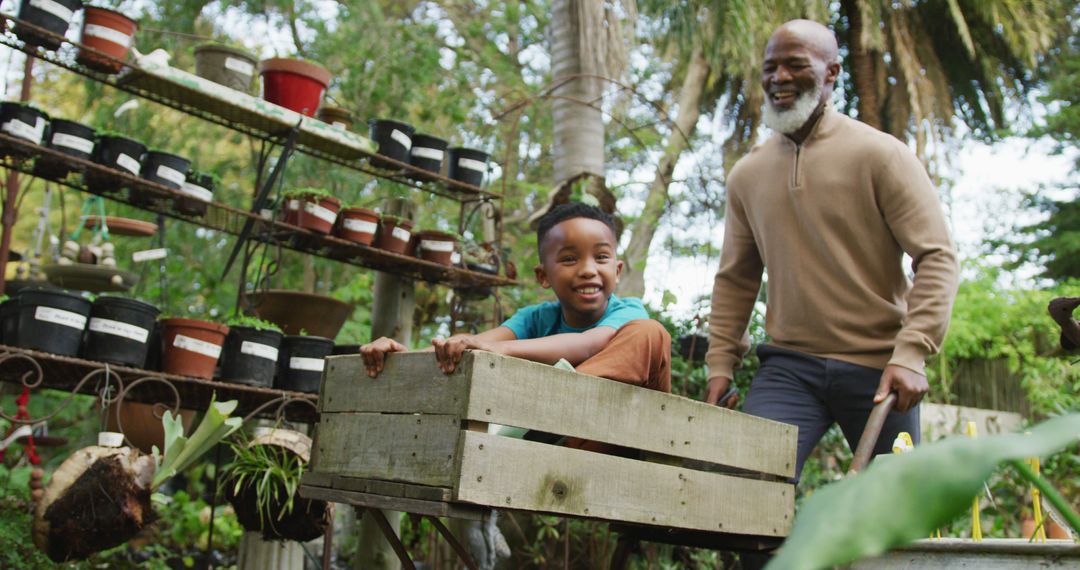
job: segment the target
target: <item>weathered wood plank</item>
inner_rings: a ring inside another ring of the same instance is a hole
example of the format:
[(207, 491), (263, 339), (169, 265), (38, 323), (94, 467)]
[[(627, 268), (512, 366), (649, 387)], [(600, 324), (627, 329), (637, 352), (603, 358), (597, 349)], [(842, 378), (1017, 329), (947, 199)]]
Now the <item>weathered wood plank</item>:
[(342, 476), (333, 476), (331, 484), (321, 484), (320, 486), (358, 492), (433, 501), (449, 501), (452, 497), (451, 488), (427, 486)]
[(320, 412), (366, 412), (456, 414), (463, 408), (472, 365), (465, 361), (452, 375), (443, 374), (435, 365), (434, 355), (430, 353), (387, 354), (385, 369), (375, 378), (368, 378), (360, 355), (343, 355), (328, 358), (321, 395), (318, 401)]
[(643, 524), (761, 536), (784, 536), (789, 532), (794, 506), (794, 487), (786, 483), (761, 481), (691, 470), (474, 432), (463, 432), (460, 474), (454, 500), (497, 508), (508, 508)]
[(472, 365), (472, 379), (466, 415), (466, 419), (509, 425), (614, 444), (641, 450), (787, 477), (793, 477), (797, 434), (797, 427), (756, 417), (696, 401), (527, 361), (483, 352), (466, 354), (461, 362)]
[(455, 416), (423, 414), (322, 413), (319, 427), (317, 461), (312, 462), (311, 471), (315, 473), (448, 487), (453, 485), (455, 455), (458, 447), (460, 420)]
[(450, 517), (474, 520), (486, 520), (490, 515), (491, 509), (480, 507), (399, 497), (393, 497), (307, 485), (301, 485), (299, 489), (300, 496), (311, 499), (318, 499), (336, 503), (372, 508), (392, 510), (439, 517)]

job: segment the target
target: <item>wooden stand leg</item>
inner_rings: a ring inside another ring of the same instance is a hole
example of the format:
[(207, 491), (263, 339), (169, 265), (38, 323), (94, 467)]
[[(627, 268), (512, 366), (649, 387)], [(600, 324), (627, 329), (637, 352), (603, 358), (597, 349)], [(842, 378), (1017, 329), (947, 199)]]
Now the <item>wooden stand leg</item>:
[(632, 552), (638, 541), (624, 536), (620, 536), (617, 542), (616, 548), (613, 554), (609, 570), (624, 570), (626, 567)]
[(457, 539), (441, 521), (437, 517), (427, 516), (426, 518), (434, 525), (436, 529), (450, 545), (465, 565), (470, 570), (479, 570), (477, 565), (466, 548), (463, 547)]
[(331, 570), (331, 562), (333, 547), (333, 542), (334, 526), (332, 518), (331, 523), (327, 528), (324, 537), (322, 561), (322, 570)]
[(400, 561), (404, 570), (416, 570), (414, 564), (405, 548), (381, 510), (377, 509), (363, 509), (357, 508), (358, 517), (361, 512), (369, 514), (382, 532), (384, 537), (393, 549)]

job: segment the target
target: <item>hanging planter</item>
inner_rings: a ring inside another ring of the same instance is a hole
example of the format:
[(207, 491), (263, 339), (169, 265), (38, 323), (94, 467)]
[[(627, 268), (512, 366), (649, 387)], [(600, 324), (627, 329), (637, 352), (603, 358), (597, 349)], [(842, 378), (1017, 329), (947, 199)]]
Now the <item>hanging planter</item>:
[[(158, 447), (159, 453), (163, 448), (165, 436), (161, 419), (158, 414), (162, 411), (159, 406), (155, 414), (155, 405), (129, 401), (125, 401), (121, 404), (113, 403), (106, 411), (106, 429), (112, 432), (122, 433), (133, 446), (146, 454), (151, 454), (154, 446)], [(190, 428), (196, 415), (196, 410), (182, 409), (177, 412), (185, 433), (190, 433)], [(119, 422), (116, 420), (119, 413)]]
[(272, 386), (279, 354), (279, 349), (283, 335), (275, 324), (249, 317), (242, 317), (229, 322), (229, 329), (224, 346), (221, 359), (221, 378), (225, 381), (268, 388)]
[[(404, 163), (408, 163), (414, 129), (411, 125), (396, 121), (383, 119), (373, 119), (369, 121), (370, 137), (378, 146), (377, 154)], [(397, 165), (372, 156), (370, 163), (376, 167), (390, 169), (398, 169)]]
[[(93, 161), (101, 166), (125, 172), (134, 176), (139, 176), (142, 166), (142, 159), (146, 151), (146, 146), (135, 140), (116, 134), (104, 134), (99, 139), (94, 149), (93, 156)], [(105, 173), (93, 172), (87, 172), (85, 177), (88, 189), (92, 192), (109, 194), (119, 191), (123, 185), (117, 177)]]
[(285, 195), (286, 200), (285, 223), (301, 227), (322, 234), (329, 234), (333, 228), (341, 207), (341, 201), (323, 189), (313, 188), (304, 188), (299, 190), (291, 191)]
[(258, 67), (263, 83), (263, 99), (312, 118), (319, 106), (322, 96), (332, 77), (331, 73), (319, 64), (296, 59), (274, 58), (259, 62)]
[(303, 331), (313, 335), (331, 338), (336, 337), (341, 328), (354, 311), (354, 305), (328, 296), (289, 290), (270, 289), (245, 292), (245, 298), (254, 314), (281, 327), (286, 334), (298, 335)]
[(79, 43), (105, 54), (108, 58), (80, 48), (77, 53), (76, 58), (77, 62), (93, 70), (111, 74), (119, 72), (123, 67), (120, 62), (125, 60), (132, 43), (137, 27), (137, 22), (119, 12), (100, 7), (86, 6), (84, 14), (84, 21)]
[(257, 59), (249, 53), (240, 49), (218, 44), (205, 44), (196, 47), (195, 52), (196, 75), (238, 91), (251, 94)]
[(290, 335), (285, 337), (282, 344), (277, 377), (274, 387), (278, 389), (312, 393), (318, 393), (325, 364), (325, 358), (333, 353), (334, 344), (331, 339), (323, 337), (299, 335)]
[[(48, 132), (45, 143), (48, 148), (67, 155), (84, 160), (91, 160), (95, 145), (96, 131), (92, 128), (77, 122), (61, 119), (52, 119), (49, 124)], [(40, 156), (35, 162), (33, 175), (53, 180), (60, 180), (67, 176), (72, 169), (62, 161), (46, 156)]]
[[(64, 36), (76, 12), (83, 7), (81, 0), (21, 0), (17, 18), (30, 24), (44, 29), (60, 36)], [(61, 46), (61, 42), (57, 39), (41, 34), (26, 27), (16, 24), (14, 30), (17, 37), (30, 45), (43, 47), (49, 50), (56, 50)]]
[(67, 292), (36, 289), (23, 289), (18, 296), (19, 307), (18, 326), (16, 334), (17, 346), (24, 348), (43, 351), (66, 356), (77, 356), (92, 304), (82, 297)]
[(344, 209), (340, 212), (335, 234), (344, 239), (364, 245), (370, 245), (374, 240), (380, 218), (377, 212), (367, 208), (353, 207)]
[(449, 266), (458, 240), (455, 234), (440, 231), (426, 230), (419, 232), (416, 236), (416, 244), (415, 255), (422, 259)]
[(488, 168), (489, 154), (475, 149), (456, 147), (448, 150), (448, 176), (452, 179), (467, 184), (478, 187), (483, 185)]
[(96, 299), (91, 309), (86, 337), (81, 353), (83, 358), (142, 368), (145, 364), (149, 343), (149, 338), (159, 311), (155, 306), (129, 298), (100, 296)]
[[(445, 151), (448, 145), (444, 139), (424, 134), (415, 134), (412, 138), (412, 145), (409, 154), (409, 163), (418, 168), (429, 173), (436, 174), (441, 172)], [(428, 180), (433, 178), (425, 173), (410, 171), (408, 175), (413, 178), (420, 180)]]
[(375, 247), (398, 254), (405, 254), (409, 246), (411, 237), (412, 221), (390, 215), (383, 215), (380, 220), (378, 232), (375, 241)]
[(352, 129), (354, 122), (352, 115), (348, 110), (340, 107), (332, 106), (323, 106), (318, 109), (317, 118), (320, 120), (336, 128), (348, 131)]
[(183, 195), (174, 199), (173, 206), (177, 211), (188, 215), (199, 216), (205, 215), (209, 204), (213, 199), (213, 193), (217, 187), (219, 181), (215, 175), (208, 173), (201, 173), (194, 170), (189, 170), (184, 183), (180, 190)]
[[(186, 174), (190, 167), (190, 160), (177, 155), (157, 150), (151, 150), (145, 154), (140, 171), (141, 177), (179, 192), (186, 181)], [(130, 188), (129, 193), (129, 198), (134, 205), (156, 209), (162, 209), (173, 202), (174, 197), (149, 190), (140, 188)]]
[[(17, 138), (36, 145), (42, 144), (48, 123), (48, 116), (41, 111), (29, 105), (13, 102), (2, 102), (0, 106), (0, 130), (6, 135)], [(0, 156), (28, 157), (31, 153), (8, 144), (0, 143)]]
[(220, 324), (201, 320), (182, 318), (169, 318), (161, 320), (162, 332), (162, 372), (211, 380), (212, 378), (230, 327)]

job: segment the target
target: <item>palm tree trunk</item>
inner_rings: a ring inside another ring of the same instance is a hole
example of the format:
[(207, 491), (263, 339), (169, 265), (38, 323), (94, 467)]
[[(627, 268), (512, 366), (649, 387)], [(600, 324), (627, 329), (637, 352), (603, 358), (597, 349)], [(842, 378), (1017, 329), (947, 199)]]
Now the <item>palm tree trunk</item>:
[(877, 63), (877, 54), (866, 46), (865, 37), (866, 16), (859, 0), (842, 0), (841, 4), (848, 21), (848, 43), (850, 52), (852, 80), (858, 100), (858, 118), (863, 122), (881, 130), (882, 124), (881, 102), (878, 95), (875, 67)]
[(598, 99), (602, 92), (600, 81), (587, 78), (571, 78), (587, 71), (581, 62), (590, 54), (582, 54), (581, 33), (600, 33), (602, 22), (583, 21), (582, 15), (589, 11), (580, 9), (580, 4), (586, 2), (598, 2), (602, 0), (553, 0), (552, 5), (551, 32), (552, 73), (554, 82), (567, 81), (553, 92), (554, 165), (553, 174), (556, 186), (584, 174), (603, 178), (604, 174), (604, 126), (600, 110), (590, 105), (599, 105)]
[(700, 47), (694, 49), (680, 90), (677, 114), (674, 127), (649, 189), (643, 211), (632, 227), (631, 239), (624, 253), (624, 272), (619, 288), (620, 295), (640, 297), (644, 294), (644, 277), (650, 247), (660, 218), (666, 210), (669, 197), (668, 191), (673, 171), (681, 154), (689, 145), (689, 139), (693, 136), (700, 113), (701, 99), (709, 79), (711, 69)]

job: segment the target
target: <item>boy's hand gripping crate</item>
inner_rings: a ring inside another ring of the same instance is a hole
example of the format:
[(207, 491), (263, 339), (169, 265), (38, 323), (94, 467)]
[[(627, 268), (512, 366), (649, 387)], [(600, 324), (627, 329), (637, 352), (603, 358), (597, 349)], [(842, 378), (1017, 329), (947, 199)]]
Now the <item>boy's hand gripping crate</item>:
[[(435, 516), (481, 517), (490, 509), (512, 509), (627, 523), (644, 538), (678, 543), (679, 532), (690, 538), (686, 542), (704, 546), (740, 545), (747, 547), (774, 545), (788, 533), (793, 516), (795, 488), (786, 482), (794, 473), (796, 428), (680, 397), (527, 361), (484, 352), (467, 352), (453, 374), (442, 374), (432, 353), (391, 354), (378, 378), (368, 378), (359, 355), (329, 358), (319, 401), (320, 417), (310, 472), (304, 477), (302, 494), (333, 501)], [(640, 460), (487, 433), (489, 423), (596, 441), (640, 451)]]

